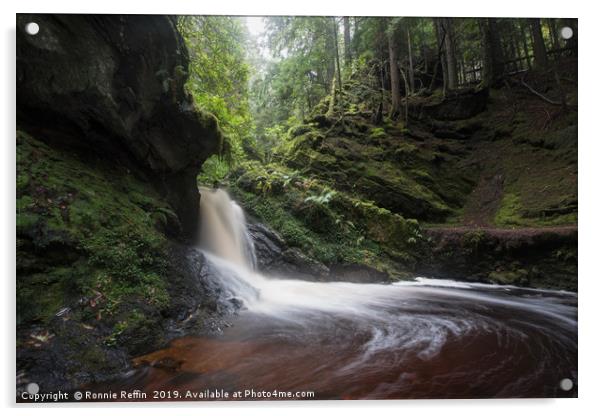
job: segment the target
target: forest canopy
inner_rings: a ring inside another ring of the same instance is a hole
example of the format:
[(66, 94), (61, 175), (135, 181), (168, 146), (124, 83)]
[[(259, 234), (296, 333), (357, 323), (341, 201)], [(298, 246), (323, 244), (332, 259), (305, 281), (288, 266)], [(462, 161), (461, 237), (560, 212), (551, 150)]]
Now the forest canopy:
[[(438, 91), (443, 95), (470, 87), (484, 88), (497, 87), (505, 80), (503, 76), (548, 69), (548, 64), (566, 56), (576, 55), (577, 29), (575, 19), (534, 18), (337, 17), (274, 16), (261, 18), (262, 32), (251, 34), (247, 24), (249, 18), (224, 16), (181, 16), (178, 25), (189, 49), (190, 61), (188, 89), (199, 106), (215, 114), (229, 140), (229, 160), (234, 161), (249, 157), (266, 161), (271, 158), (271, 150), (282, 140), (289, 129), (304, 122), (320, 103), (333, 107), (344, 84), (356, 83), (371, 88), (371, 94), (366, 95), (368, 110), (377, 113), (375, 117), (407, 122), (407, 103), (414, 97), (430, 96)], [(206, 174), (218, 178), (228, 173), (228, 165), (219, 157), (210, 160), (204, 170)], [(562, 39), (560, 29), (568, 25), (576, 29), (569, 40)]]

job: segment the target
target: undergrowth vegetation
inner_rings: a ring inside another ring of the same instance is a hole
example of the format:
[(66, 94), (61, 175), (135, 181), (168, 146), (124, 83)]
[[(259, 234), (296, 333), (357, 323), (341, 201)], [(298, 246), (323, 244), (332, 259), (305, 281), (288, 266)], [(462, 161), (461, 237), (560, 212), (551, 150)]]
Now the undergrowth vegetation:
[(17, 289), (18, 301), (17, 321), (32, 321), (47, 323), (57, 315), (67, 310), (83, 321), (102, 322), (110, 328), (117, 325), (133, 327), (144, 322), (136, 318), (134, 305), (159, 311), (168, 306), (169, 298), (166, 288), (166, 238), (159, 230), (166, 225), (166, 216), (176, 216), (145, 182), (126, 172), (116, 172), (102, 161), (83, 161), (64, 153), (60, 153), (25, 133), (17, 132), (17, 157), (19, 168), (17, 175), (17, 253), (19, 257)]
[(279, 232), (288, 244), (301, 250), (317, 260), (327, 264), (363, 264), (401, 277), (399, 264), (404, 264), (408, 270), (416, 261), (417, 248), (424, 241), (416, 220), (409, 220), (376, 205), (372, 202), (357, 198), (345, 192), (331, 189), (325, 181), (299, 171), (272, 164), (267, 166), (256, 162), (248, 162), (241, 165), (230, 178), (230, 189), (235, 198), (239, 199), (252, 216), (269, 225)]

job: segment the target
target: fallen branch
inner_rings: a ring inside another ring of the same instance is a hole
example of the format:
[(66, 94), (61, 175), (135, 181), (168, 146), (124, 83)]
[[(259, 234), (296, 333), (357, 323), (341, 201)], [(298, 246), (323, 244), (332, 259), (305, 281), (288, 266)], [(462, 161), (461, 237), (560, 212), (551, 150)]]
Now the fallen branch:
[(521, 84), (525, 87), (532, 93), (549, 104), (561, 106), (564, 104), (561, 102), (552, 100), (540, 93), (530, 86), (524, 81), (524, 75), (521, 79)]

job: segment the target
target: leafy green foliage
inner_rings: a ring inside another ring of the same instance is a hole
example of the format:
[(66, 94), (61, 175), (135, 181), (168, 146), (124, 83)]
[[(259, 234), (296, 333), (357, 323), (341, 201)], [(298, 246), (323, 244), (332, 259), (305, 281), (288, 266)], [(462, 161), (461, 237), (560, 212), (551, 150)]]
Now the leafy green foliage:
[(246, 54), (247, 36), (246, 29), (240, 18), (223, 16), (181, 16), (178, 20), (178, 29), (185, 39), (190, 58), (189, 75), (186, 87), (200, 107), (214, 114), (220, 122), (220, 126), (231, 140), (231, 149), (235, 157), (241, 157), (244, 144), (249, 140), (253, 130), (253, 122), (249, 111), (248, 92), (248, 83), (250, 71)]
[(219, 155), (213, 155), (204, 162), (202, 169), (197, 178), (199, 183), (207, 186), (219, 183), (226, 177), (230, 170), (230, 165), (224, 158)]
[(401, 276), (400, 264), (412, 265), (415, 260), (414, 255), (424, 239), (415, 220), (407, 220), (373, 204), (353, 197), (344, 192), (330, 188), (325, 181), (273, 164), (265, 166), (255, 162), (242, 164), (231, 177), (230, 190), (252, 214), (279, 232), (289, 245), (300, 248), (303, 252), (324, 263), (348, 263), (363, 264), (388, 272), (393, 276)]
[(335, 72), (335, 42), (340, 42), (339, 35), (335, 39), (334, 26), (337, 22), (330, 17), (312, 17), (280, 16), (265, 19), (267, 35), (266, 45), (273, 56), (271, 60), (264, 59), (263, 66), (254, 77), (251, 88), (251, 110), (257, 125), (258, 142), (274, 143), (274, 134), (284, 131), (308, 117), (320, 100), (329, 93)]
[(324, 189), (323, 189), (319, 195), (312, 195), (308, 197), (305, 198), (304, 202), (310, 202), (314, 204), (321, 205), (326, 205), (331, 201), (332, 197), (336, 195), (337, 192), (332, 190)]

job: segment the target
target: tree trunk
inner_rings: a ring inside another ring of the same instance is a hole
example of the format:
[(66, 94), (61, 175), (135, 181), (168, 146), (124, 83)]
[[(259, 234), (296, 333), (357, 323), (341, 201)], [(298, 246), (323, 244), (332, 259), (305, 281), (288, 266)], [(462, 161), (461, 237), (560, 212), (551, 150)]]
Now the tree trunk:
[(397, 54), (395, 41), (393, 33), (389, 33), (388, 36), (389, 63), (391, 84), (391, 107), (390, 114), (391, 118), (396, 118), (400, 113), (401, 106), (400, 85), (400, 76), (397, 61)]
[(455, 53), (455, 42), (453, 30), (453, 20), (450, 18), (442, 18), (445, 32), (445, 48), (446, 64), (448, 76), (447, 78), (448, 80), (447, 89), (452, 90), (457, 88), (458, 81), (457, 74), (457, 65)]
[(494, 86), (503, 75), (504, 69), (504, 59), (501, 47), (501, 43), (499, 38), (499, 34), (497, 28), (497, 22), (495, 18), (479, 18), (479, 26), (481, 31), (482, 37), (483, 56), (482, 81), (485, 86)]
[(522, 44), (526, 59), (526, 61), (528, 69), (531, 69), (531, 62), (530, 51), (528, 45), (528, 37), (524, 21), (520, 21), (519, 25), (520, 27)]
[(514, 20), (512, 23), (512, 29), (511, 36), (514, 48), (516, 54), (515, 58), (517, 59), (517, 70), (521, 70), (525, 69), (523, 65), (523, 57), (521, 51), (521, 46), (519, 41), (520, 35), (517, 30), (516, 22)]
[(331, 86), (331, 90), (329, 106), (328, 110), (326, 114), (326, 117), (331, 118), (334, 116), (336, 101), (336, 80), (334, 76), (333, 75)]
[(512, 66), (514, 72), (517, 72), (519, 68), (518, 69), (519, 60), (518, 62), (519, 56), (519, 55), (514, 38), (514, 36), (513, 27), (510, 27), (509, 34), (508, 49), (509, 53), (508, 52), (507, 57), (513, 61)]
[[(442, 72), (443, 84), (443, 88), (444, 92), (447, 88), (448, 82), (448, 77), (446, 61), (444, 54), (442, 54), (442, 48), (446, 37), (447, 37), (440, 18), (433, 18), (434, 23), (437, 42), (438, 52), (437, 58), (440, 63)], [(431, 84), (431, 91), (433, 88), (436, 74), (438, 66), (436, 66), (434, 71), (434, 75)]]
[(324, 24), (323, 28), (325, 36), (324, 35), (326, 49), (329, 56), (325, 63), (326, 68), (325, 69), (324, 86), (325, 92), (327, 95), (330, 91), (331, 86), (331, 82), (336, 76), (336, 70), (335, 39), (332, 35), (332, 26), (329, 18), (322, 18)]
[(358, 33), (359, 25), (358, 17), (354, 17), (353, 20), (353, 37), (351, 37), (351, 46), (352, 56), (356, 56), (356, 58), (359, 54), (357, 42), (357, 38), (356, 34)]
[(530, 18), (529, 21), (533, 38), (533, 44), (535, 63), (535, 67), (538, 69), (544, 69), (547, 64), (547, 58), (546, 49), (541, 29), (540, 18)]
[(559, 36), (558, 28), (556, 23), (556, 19), (552, 18), (548, 18), (547, 21), (548, 26), (552, 43), (552, 47), (555, 51), (560, 49)]
[(351, 64), (352, 59), (351, 42), (350, 24), (349, 17), (343, 17), (344, 35), (344, 46), (345, 66), (348, 68)]
[(338, 43), (338, 25), (335, 17), (332, 17), (333, 29), (333, 35), (335, 51), (335, 58), (337, 74), (337, 78), (338, 82), (339, 90), (342, 90), (342, 83), (341, 74), (340, 61)]
[[(408, 75), (409, 91), (410, 95), (414, 93), (415, 80), (414, 79), (414, 69), (412, 53), (412, 45), (409, 27), (406, 26), (407, 35), (408, 53)], [(406, 92), (406, 96), (409, 94)], [(407, 107), (407, 102), (406, 105)]]
[(403, 77), (405, 88), (405, 95), (404, 116), (404, 127), (407, 128), (408, 126), (408, 104), (409, 106), (408, 99), (409, 91), (408, 80), (404, 73), (404, 71), (400, 71)]

